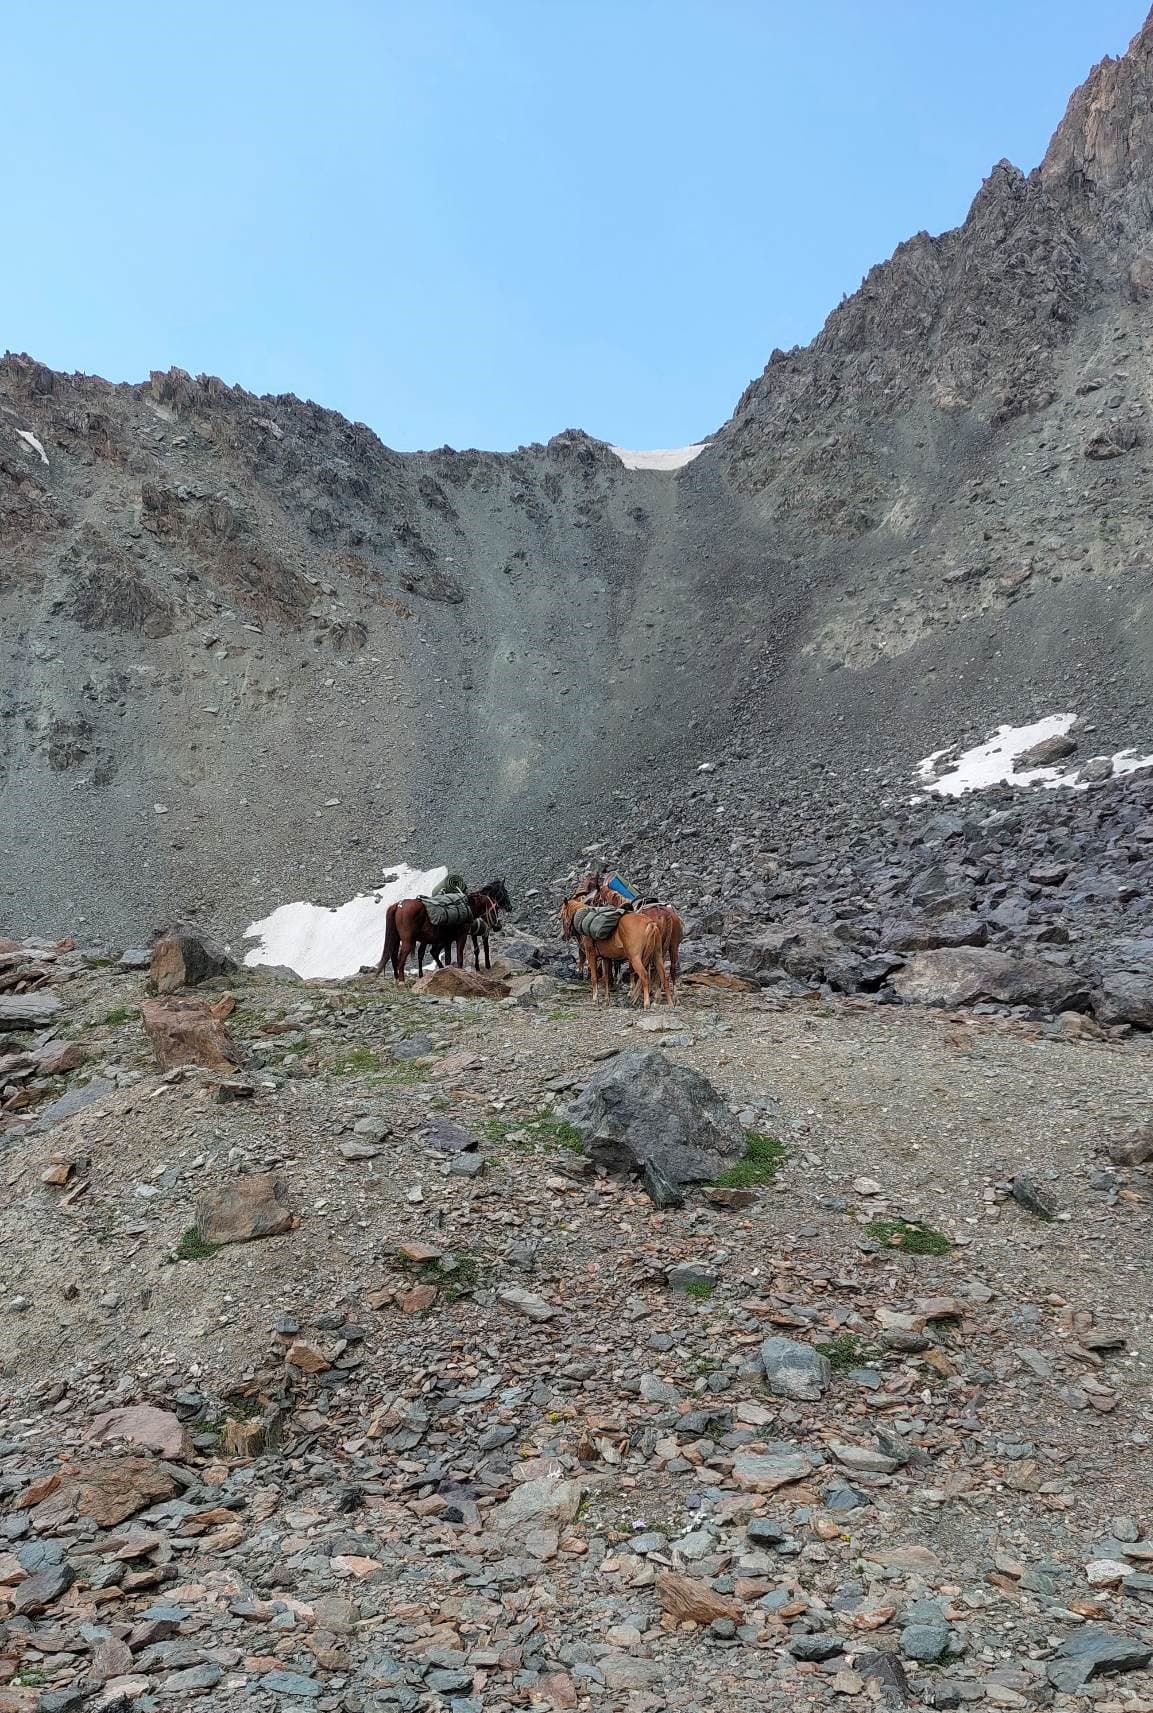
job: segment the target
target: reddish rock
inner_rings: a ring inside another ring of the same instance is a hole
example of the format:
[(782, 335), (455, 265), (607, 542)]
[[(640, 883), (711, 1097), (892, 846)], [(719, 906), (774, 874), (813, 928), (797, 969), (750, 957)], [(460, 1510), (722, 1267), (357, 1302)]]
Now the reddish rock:
[(332, 1365), (322, 1348), (316, 1344), (304, 1339), (295, 1339), (285, 1355), (288, 1363), (306, 1373), (318, 1373), (326, 1370)]
[(152, 945), (148, 992), (159, 995), (171, 994), (182, 989), (236, 970), (236, 964), (221, 947), (198, 935), (172, 933), (159, 939)]
[(158, 1464), (147, 1458), (124, 1457), (93, 1460), (79, 1465), (69, 1472), (68, 1481), (74, 1493), (78, 1514), (92, 1520), (102, 1527), (112, 1527), (150, 1506), (174, 1497), (179, 1490), (177, 1481)]
[(125, 1440), (144, 1449), (155, 1451), (167, 1458), (179, 1459), (188, 1451), (188, 1438), (185, 1428), (173, 1413), (151, 1406), (142, 1405), (116, 1409), (99, 1415), (92, 1423), (85, 1437), (98, 1444), (114, 1440)]
[(40, 1073), (46, 1075), (61, 1075), (78, 1068), (85, 1063), (87, 1056), (83, 1049), (78, 1043), (65, 1041), (53, 1041), (34, 1054), (37, 1068)]
[(165, 997), (145, 1000), (141, 1008), (144, 1025), (150, 1038), (157, 1063), (164, 1069), (187, 1065), (199, 1066), (227, 1075), (236, 1070), (241, 1062), (241, 1053), (220, 1018), (218, 1010), (202, 999)]
[(220, 1245), (243, 1242), (282, 1234), (294, 1228), (295, 1217), (287, 1203), (287, 1185), (273, 1173), (252, 1175), (229, 1181), (223, 1188), (204, 1197), (197, 1208), (196, 1228), (204, 1242)]
[(679, 1622), (692, 1621), (705, 1626), (717, 1619), (728, 1618), (739, 1622), (744, 1614), (739, 1602), (717, 1593), (704, 1581), (669, 1571), (662, 1571), (656, 1577), (656, 1591), (661, 1607)]
[(492, 975), (453, 967), (435, 971), (413, 983), (415, 992), (441, 997), (453, 997), (499, 999), (507, 997), (509, 993), (509, 984)]

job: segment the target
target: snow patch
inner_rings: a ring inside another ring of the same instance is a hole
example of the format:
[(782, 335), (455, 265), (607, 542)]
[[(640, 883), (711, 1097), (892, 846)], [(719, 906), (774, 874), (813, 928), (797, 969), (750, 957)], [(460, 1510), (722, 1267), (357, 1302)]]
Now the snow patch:
[(392, 877), (382, 888), (356, 897), (336, 909), (299, 901), (281, 907), (247, 929), (243, 937), (259, 943), (245, 954), (246, 966), (273, 965), (288, 967), (304, 978), (338, 979), (354, 975), (364, 965), (378, 963), (382, 951), (388, 905), (401, 899), (429, 894), (448, 874), (444, 866), (422, 871), (401, 864), (388, 871)]
[(21, 439), (29, 448), (38, 454), (41, 460), (46, 466), (50, 463), (41, 441), (33, 432), (25, 430), (16, 430), (17, 437)]
[[(1047, 738), (1067, 735), (1077, 723), (1078, 716), (1069, 713), (1052, 715), (1022, 726), (1000, 725), (991, 738), (957, 755), (952, 747), (933, 752), (918, 764), (918, 776), (924, 792), (945, 796), (957, 796), (1003, 783), (1050, 788), (1087, 789), (1088, 782), (1077, 778), (1089, 759), (1106, 758), (1079, 756), (1060, 766), (1036, 767), (1014, 772), (1014, 762), (1020, 755)], [(1114, 776), (1153, 764), (1153, 756), (1141, 754), (1133, 747), (1111, 755)]]
[(706, 443), (699, 443), (676, 449), (629, 450), (614, 445), (609, 448), (627, 468), (635, 470), (656, 470), (667, 471), (679, 469), (691, 462), (704, 450)]

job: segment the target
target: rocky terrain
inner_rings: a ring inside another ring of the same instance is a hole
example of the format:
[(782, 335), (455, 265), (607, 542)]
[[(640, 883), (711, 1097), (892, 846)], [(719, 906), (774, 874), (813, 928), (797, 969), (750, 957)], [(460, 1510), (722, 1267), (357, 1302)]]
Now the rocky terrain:
[[(700, 761), (735, 760), (755, 806), (820, 830), (830, 812), (866, 814), (879, 829), (929, 751), (985, 737), (997, 722), (1076, 711), (1106, 752), (1149, 742), (1148, 572), (1151, 102), (1153, 27), (1144, 27), (1123, 59), (1101, 63), (1074, 97), (1040, 169), (995, 167), (959, 230), (909, 240), (836, 310), (811, 348), (777, 353), (699, 455), (678, 470), (629, 469), (610, 448), (575, 430), (507, 455), (442, 449), (406, 457), (322, 407), (170, 371), (133, 386), (53, 373), (26, 356), (0, 363), (0, 909), (7, 930), (129, 940), (189, 912), (229, 934), (292, 897), (340, 903), (400, 860), (506, 873), (517, 897), (548, 882), (582, 847), (658, 814), (675, 834), (655, 855), (672, 860)], [(740, 807), (730, 829), (738, 841), (760, 837)]]
[[(593, 1012), (572, 972), (508, 977), (505, 1002), (399, 988), (377, 977), (314, 985), (237, 971), (149, 1000), (144, 968), (111, 968), (68, 946), (22, 950), (52, 1016), (9, 1035), (0, 1141), (0, 1709), (7, 1713), (165, 1706), (364, 1709), (657, 1708), (955, 1707), (1144, 1709), (1153, 1703), (1149, 1489), (1148, 1053), (1146, 1037), (1093, 1041), (1003, 1016), (878, 1009), (866, 999), (807, 1000), (684, 982), (676, 1010)], [(639, 1051), (659, 1122), (645, 1146), (662, 1148), (680, 1111), (696, 1113), (695, 1144), (737, 1162), (660, 1207), (635, 1177), (597, 1165), (605, 1107), (591, 1089), (634, 1084)], [(230, 1066), (161, 1068), (173, 1045), (156, 1016), (197, 1007), (218, 1017)], [(156, 958), (149, 985), (168, 987), (180, 972)]]
[[(638, 469), (576, 430), (509, 455), (445, 450), (403, 457), (323, 408), (168, 371), (137, 387), (54, 374), (25, 356), (0, 362), (0, 1713), (275, 1713), (501, 1713), (521, 1707), (691, 1713), (906, 1708), (1153, 1710), (1153, 1511), (1149, 1482), (1153, 792), (1147, 554), (1153, 23), (1080, 89), (1036, 173), (997, 166), (958, 232), (910, 240), (837, 310), (811, 348), (774, 357), (700, 454), (678, 468)], [(214, 942), (289, 899), (342, 903), (399, 862), (505, 875), (516, 903), (489, 976), (454, 969), (405, 988), (370, 971), (331, 983), (241, 966)], [(601, 866), (680, 904), (688, 921), (677, 1007), (591, 1006), (554, 912), (572, 874)], [(960, 798), (932, 792), (997, 725), (1077, 715), (1031, 763), (1063, 769), (1068, 789), (1025, 771)]]

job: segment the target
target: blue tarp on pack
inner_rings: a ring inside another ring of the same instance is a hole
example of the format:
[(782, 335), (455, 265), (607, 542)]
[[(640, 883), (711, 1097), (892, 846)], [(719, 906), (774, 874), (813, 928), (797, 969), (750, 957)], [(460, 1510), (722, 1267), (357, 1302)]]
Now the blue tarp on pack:
[(638, 895), (619, 875), (613, 875), (607, 882), (608, 888), (629, 902), (636, 902)]

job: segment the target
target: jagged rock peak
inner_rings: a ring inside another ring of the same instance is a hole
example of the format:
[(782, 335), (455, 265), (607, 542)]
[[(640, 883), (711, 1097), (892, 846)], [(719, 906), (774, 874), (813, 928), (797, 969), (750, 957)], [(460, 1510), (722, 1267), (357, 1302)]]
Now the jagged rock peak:
[(1073, 95), (1039, 170), (1047, 190), (1080, 207), (1084, 218), (1091, 222), (1101, 217), (1104, 203), (1119, 192), (1132, 191), (1138, 196), (1143, 213), (1148, 213), (1153, 175), (1153, 11), (1122, 57), (1105, 57)]

